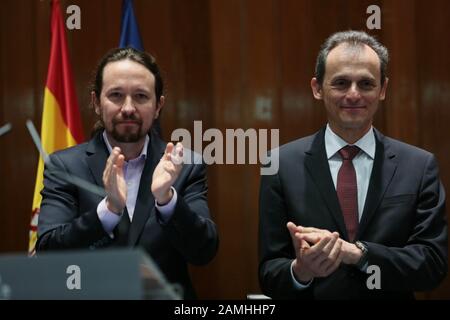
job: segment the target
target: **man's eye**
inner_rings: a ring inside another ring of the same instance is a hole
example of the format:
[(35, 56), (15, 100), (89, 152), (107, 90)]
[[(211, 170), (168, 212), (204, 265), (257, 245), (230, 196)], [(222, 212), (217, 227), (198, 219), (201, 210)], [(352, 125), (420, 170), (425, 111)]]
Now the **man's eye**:
[(374, 87), (375, 86), (373, 82), (371, 81), (363, 81), (360, 83), (360, 87), (364, 89), (370, 89)]
[(109, 95), (109, 97), (113, 99), (117, 99), (122, 97), (122, 94), (119, 92), (111, 92)]
[(141, 101), (149, 99), (148, 98), (148, 96), (146, 94), (140, 93), (138, 94), (136, 94), (136, 98)]
[(347, 85), (347, 81), (342, 79), (338, 80), (337, 80), (333, 82), (333, 86), (341, 88), (341, 87), (345, 87)]

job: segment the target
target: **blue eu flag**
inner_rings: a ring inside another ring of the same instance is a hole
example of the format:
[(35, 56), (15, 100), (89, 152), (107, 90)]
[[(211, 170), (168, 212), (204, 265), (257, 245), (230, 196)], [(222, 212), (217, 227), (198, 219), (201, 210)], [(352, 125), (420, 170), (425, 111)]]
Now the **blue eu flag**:
[(136, 18), (134, 13), (133, 2), (132, 0), (123, 0), (123, 6), (121, 27), (121, 31), (119, 47), (132, 47), (138, 50), (143, 51), (143, 47), (140, 35), (139, 29)]

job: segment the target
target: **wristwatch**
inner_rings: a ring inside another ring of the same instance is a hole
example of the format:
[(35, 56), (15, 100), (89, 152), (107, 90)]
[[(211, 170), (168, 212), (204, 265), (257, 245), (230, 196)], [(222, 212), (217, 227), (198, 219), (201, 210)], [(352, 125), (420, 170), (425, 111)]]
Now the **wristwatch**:
[(356, 263), (356, 267), (361, 270), (364, 267), (368, 260), (368, 250), (367, 246), (363, 243), (359, 241), (356, 241), (355, 244), (362, 252), (362, 255), (358, 262)]

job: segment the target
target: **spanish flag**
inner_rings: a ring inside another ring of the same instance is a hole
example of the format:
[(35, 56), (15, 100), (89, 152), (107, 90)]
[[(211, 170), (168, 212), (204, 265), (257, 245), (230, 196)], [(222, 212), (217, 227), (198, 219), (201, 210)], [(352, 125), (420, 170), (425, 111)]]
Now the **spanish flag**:
[[(65, 26), (61, 13), (59, 0), (52, 0), (51, 19), (51, 43), (49, 64), (45, 90), (44, 94), (43, 111), (41, 129), (41, 139), (43, 148), (48, 154), (80, 143), (84, 140), (78, 105), (73, 82), (65, 33)], [(35, 251), (35, 246), (37, 238), (37, 229), (38, 217), (41, 200), (41, 191), (43, 187), (43, 176), (44, 164), (42, 158), (40, 158), (38, 165), (32, 210), (31, 222), (29, 236), (29, 254), (33, 255)]]

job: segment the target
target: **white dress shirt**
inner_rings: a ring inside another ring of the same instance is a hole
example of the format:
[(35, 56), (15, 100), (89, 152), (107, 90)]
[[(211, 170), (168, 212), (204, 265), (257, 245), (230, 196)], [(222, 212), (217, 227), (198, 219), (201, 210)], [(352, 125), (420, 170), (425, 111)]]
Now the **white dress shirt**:
[[(353, 144), (362, 150), (354, 157), (352, 162), (355, 169), (357, 182), (358, 204), (358, 215), (360, 220), (362, 215), (366, 198), (375, 155), (376, 144), (373, 129), (372, 127), (365, 135)], [(343, 162), (341, 157), (338, 152), (341, 149), (349, 144), (331, 130), (328, 124), (325, 133), (325, 147), (330, 170), (335, 188), (337, 185), (337, 178), (339, 170)]]

